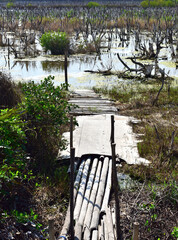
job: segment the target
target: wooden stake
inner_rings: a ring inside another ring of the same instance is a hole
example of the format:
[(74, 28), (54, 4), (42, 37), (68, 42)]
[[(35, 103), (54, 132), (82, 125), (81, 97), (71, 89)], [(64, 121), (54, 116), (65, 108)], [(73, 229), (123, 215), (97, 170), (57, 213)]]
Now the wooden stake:
[(2, 35), (1, 33), (0, 36), (0, 46), (3, 46)]
[(73, 116), (71, 116), (70, 119), (70, 149), (73, 148)]
[(111, 144), (114, 143), (114, 115), (111, 115), (111, 139), (110, 137)]
[(71, 168), (70, 177), (70, 229), (71, 239), (74, 239), (74, 219), (73, 221), (74, 217), (73, 218), (74, 214), (74, 166), (75, 152), (75, 148), (71, 148), (70, 164)]
[(8, 58), (9, 60), (10, 52), (10, 47), (9, 49), (10, 44), (9, 41), (9, 37), (8, 40)]
[(65, 54), (65, 59), (64, 63), (65, 75), (65, 79), (66, 89), (68, 92), (68, 79), (67, 66), (67, 60), (68, 52), (66, 49)]
[(120, 206), (118, 196), (119, 187), (117, 178), (116, 161), (115, 152), (115, 148), (116, 144), (114, 143), (112, 143), (112, 164), (113, 180), (113, 187), (115, 199), (116, 207), (116, 226), (117, 238), (115, 239), (120, 240), (122, 240), (122, 232), (120, 226)]
[(139, 232), (139, 223), (138, 222), (134, 222), (133, 227), (133, 240), (138, 240)]
[(49, 228), (49, 240), (55, 240), (54, 235), (54, 219), (50, 219), (48, 220)]

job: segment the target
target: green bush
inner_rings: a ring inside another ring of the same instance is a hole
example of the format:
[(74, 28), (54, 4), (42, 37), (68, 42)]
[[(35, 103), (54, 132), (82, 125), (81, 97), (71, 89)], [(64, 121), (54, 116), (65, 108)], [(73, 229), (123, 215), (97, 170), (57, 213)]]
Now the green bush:
[(21, 102), (21, 94), (20, 90), (11, 79), (11, 77), (1, 72), (0, 73), (0, 109), (5, 108), (11, 108), (15, 106), (20, 102)]
[(87, 7), (91, 8), (94, 7), (100, 7), (101, 5), (99, 3), (95, 2), (88, 2)]
[[(1, 110), (0, 115), (0, 185), (2, 184), (4, 188), (7, 183), (9, 185), (10, 183), (22, 178), (22, 174), (24, 169), (25, 169), (26, 163), (26, 150), (25, 152), (26, 137), (25, 133), (24, 128), (25, 123), (21, 120), (21, 115), (24, 113), (19, 109), (3, 109), (5, 110)], [(0, 193), (1, 191), (1, 186), (0, 188)]]
[(69, 40), (65, 32), (61, 32), (59, 31), (57, 32), (52, 31), (46, 32), (42, 35), (42, 36), (40, 40), (41, 46), (45, 48), (45, 51), (51, 50), (51, 54), (56, 55), (64, 54), (67, 49), (68, 51), (69, 47)]
[(8, 2), (6, 5), (7, 8), (11, 8), (15, 6), (13, 2)]
[(33, 82), (26, 83), (23, 87), (23, 91), (25, 96), (25, 100), (24, 107), (26, 110), (26, 119), (28, 123), (28, 128), (26, 129), (26, 133), (28, 140), (27, 146), (28, 150), (35, 159), (35, 168), (42, 170), (48, 170), (48, 172), (51, 167), (51, 171), (56, 158), (59, 149), (65, 149), (66, 143), (62, 137), (62, 134), (66, 126), (69, 121), (69, 112), (72, 105), (68, 103), (67, 96), (66, 87), (65, 83), (60, 86), (55, 87), (53, 81), (54, 77), (50, 76), (46, 78), (38, 85)]
[(141, 5), (143, 8), (149, 7), (149, 2), (147, 1), (143, 1), (142, 0)]
[(145, 0), (141, 2), (141, 6), (144, 8), (149, 7), (173, 7), (177, 4), (176, 3), (172, 1), (174, 0), (154, 0), (148, 1), (150, 0)]

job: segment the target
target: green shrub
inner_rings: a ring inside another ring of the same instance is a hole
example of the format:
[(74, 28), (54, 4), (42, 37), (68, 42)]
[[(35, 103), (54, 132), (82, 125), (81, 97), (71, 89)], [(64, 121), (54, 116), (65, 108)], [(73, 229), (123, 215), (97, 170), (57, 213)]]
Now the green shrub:
[(26, 164), (26, 151), (25, 153), (26, 136), (24, 131), (23, 129), (25, 124), (21, 119), (21, 115), (24, 113), (19, 109), (3, 109), (5, 110), (1, 110), (0, 117), (0, 184), (6, 185), (8, 182), (8, 185), (12, 182), (21, 178), (22, 177), (22, 173), (25, 168)]
[(95, 2), (88, 2), (87, 7), (91, 8), (94, 7), (100, 7), (101, 5), (99, 3)]
[(149, 2), (147, 1), (142, 1), (141, 4), (142, 7), (145, 8), (149, 7)]
[(55, 87), (53, 81), (54, 77), (50, 76), (46, 78), (38, 85), (33, 82), (26, 83), (23, 87), (23, 91), (25, 95), (25, 102), (24, 107), (26, 110), (26, 119), (28, 123), (28, 127), (26, 131), (28, 142), (27, 146), (28, 150), (35, 159), (35, 166), (37, 169), (46, 170), (50, 171), (54, 163), (59, 149), (64, 149), (67, 143), (62, 139), (62, 134), (69, 120), (68, 116), (71, 106), (68, 102), (67, 97), (66, 87), (65, 83), (60, 86)]
[(61, 32), (59, 31), (57, 32), (52, 31), (46, 32), (42, 35), (42, 36), (40, 40), (41, 46), (45, 48), (45, 51), (51, 50), (51, 54), (56, 55), (64, 54), (67, 49), (68, 51), (69, 47), (69, 40), (65, 32)]
[(21, 102), (21, 95), (20, 90), (11, 79), (10, 76), (7, 75), (1, 72), (0, 73), (0, 109), (5, 108), (11, 108), (15, 106), (20, 102)]
[(13, 2), (8, 2), (6, 5), (7, 8), (11, 8), (15, 6)]
[(150, 0), (145, 0), (141, 2), (141, 6), (145, 8), (148, 7), (173, 7), (177, 4), (176, 3), (172, 1), (174, 0), (154, 0), (148, 1)]

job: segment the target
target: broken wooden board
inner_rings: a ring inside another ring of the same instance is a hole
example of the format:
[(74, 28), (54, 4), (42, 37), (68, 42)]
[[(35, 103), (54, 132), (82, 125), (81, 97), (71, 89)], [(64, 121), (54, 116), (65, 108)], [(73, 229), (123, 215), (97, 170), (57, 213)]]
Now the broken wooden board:
[[(75, 148), (75, 156), (80, 157), (86, 154), (92, 154), (107, 155), (111, 156), (111, 147), (110, 143), (111, 125), (111, 114), (101, 114), (103, 115), (84, 116), (80, 116), (76, 117), (78, 124), (75, 129), (73, 133), (73, 145)], [(129, 123), (133, 118), (125, 116), (114, 115), (115, 121), (115, 136), (116, 150), (116, 154), (118, 154), (120, 158), (124, 160), (129, 164), (149, 164), (149, 161), (143, 158), (140, 158), (137, 147), (137, 143), (138, 141), (135, 134), (133, 133), (131, 125)], [(70, 148), (68, 144), (68, 148), (59, 154), (64, 158), (70, 158)], [(70, 133), (65, 133), (64, 138), (69, 142), (70, 137)]]

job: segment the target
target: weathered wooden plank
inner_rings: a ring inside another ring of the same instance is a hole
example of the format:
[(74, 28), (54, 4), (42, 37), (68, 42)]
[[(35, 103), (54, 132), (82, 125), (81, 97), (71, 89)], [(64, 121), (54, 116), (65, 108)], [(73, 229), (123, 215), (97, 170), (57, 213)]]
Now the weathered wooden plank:
[(93, 210), (96, 198), (96, 196), (100, 180), (101, 171), (102, 163), (103, 162), (99, 161), (96, 174), (94, 181), (94, 182), (92, 190), (90, 197), (90, 198), (87, 210), (86, 215), (84, 222), (84, 239), (87, 240), (90, 236), (90, 226), (92, 215)]
[(71, 112), (77, 112), (84, 111), (99, 112), (101, 113), (105, 111), (116, 112), (117, 112), (117, 109), (116, 108), (109, 105), (108, 106), (104, 105), (99, 106), (97, 105), (92, 105), (94, 106), (90, 105), (86, 105), (84, 106), (80, 106), (77, 108), (71, 110)]
[(70, 99), (69, 102), (77, 105), (82, 104), (87, 104), (85, 103), (94, 104), (104, 104), (102, 105), (106, 104), (110, 104), (110, 105), (114, 103), (108, 100), (100, 99), (90, 99), (90, 100), (86, 98), (82, 98), (80, 99)]
[(106, 114), (112, 114), (113, 112), (117, 112), (117, 109), (111, 107), (109, 108), (102, 108), (102, 110), (99, 108), (96, 109), (91, 107), (87, 107), (89, 108), (80, 108), (71, 110), (71, 112), (70, 113), (74, 115), (81, 115), (79, 116), (86, 115), (91, 115)]
[(80, 96), (84, 97), (82, 96), (91, 97), (98, 97), (98, 93), (97, 95), (93, 90), (85, 89), (79, 89), (81, 90), (78, 89), (76, 90), (75, 91), (75, 92), (70, 95)]
[(91, 160), (91, 158), (88, 158), (85, 163), (85, 165), (83, 171), (82, 177), (79, 190), (78, 190), (76, 202), (74, 212), (74, 219), (77, 220), (79, 216), (81, 209), (82, 204), (84, 196), (86, 184), (87, 182), (87, 178), (90, 164)]
[(104, 194), (105, 189), (105, 185), (107, 177), (109, 161), (109, 159), (107, 156), (104, 160), (103, 165), (101, 176), (101, 180), (100, 182), (98, 191), (95, 204), (90, 227), (91, 230), (94, 230), (98, 228), (99, 218), (101, 207), (102, 202)]

